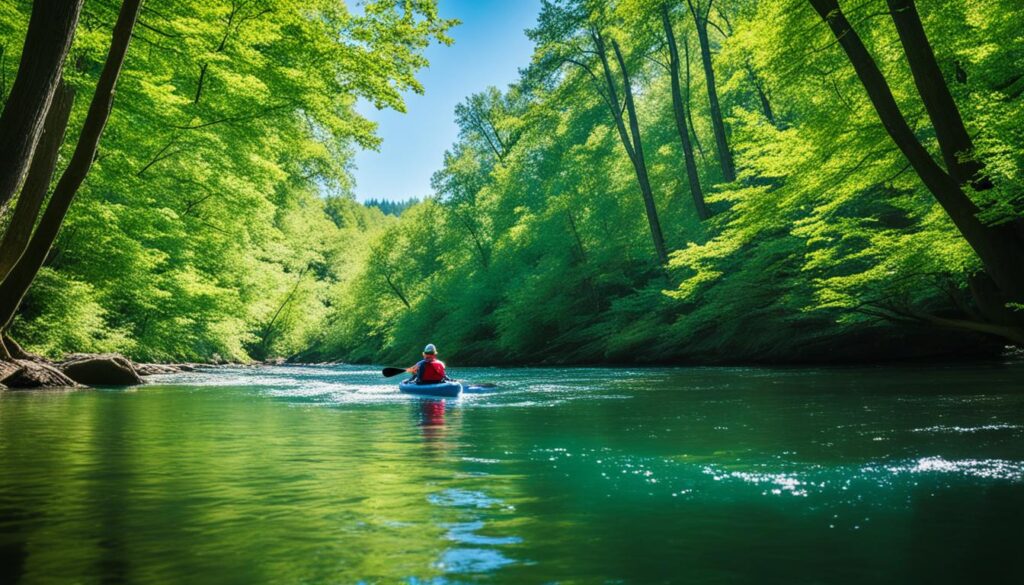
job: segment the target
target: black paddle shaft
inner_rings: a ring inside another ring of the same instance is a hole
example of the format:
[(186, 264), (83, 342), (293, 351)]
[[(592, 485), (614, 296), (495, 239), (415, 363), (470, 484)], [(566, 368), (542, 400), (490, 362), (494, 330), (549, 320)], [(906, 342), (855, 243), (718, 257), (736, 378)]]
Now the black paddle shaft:
[[(392, 377), (406, 372), (405, 368), (389, 367), (382, 368), (382, 375), (385, 377)], [(460, 381), (465, 385), (470, 386), (474, 386), (482, 388), (493, 388), (497, 386), (492, 383), (486, 383), (474, 384), (464, 381)]]

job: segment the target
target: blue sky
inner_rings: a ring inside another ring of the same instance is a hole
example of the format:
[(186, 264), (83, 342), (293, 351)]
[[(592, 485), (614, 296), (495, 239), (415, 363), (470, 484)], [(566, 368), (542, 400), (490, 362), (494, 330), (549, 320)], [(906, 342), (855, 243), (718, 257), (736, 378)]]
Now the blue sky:
[(371, 198), (396, 200), (430, 195), (430, 175), (441, 167), (444, 152), (456, 139), (457, 129), (454, 123), (454, 107), (468, 95), (492, 85), (503, 89), (517, 78), (519, 68), (528, 64), (532, 53), (532, 45), (523, 33), (525, 29), (533, 26), (540, 7), (540, 0), (439, 0), (439, 11), (444, 18), (458, 18), (463, 23), (449, 32), (455, 42), (453, 46), (433, 45), (425, 51), (431, 65), (417, 77), (425, 88), (425, 96), (409, 92), (405, 95), (407, 113), (403, 114), (389, 110), (378, 111), (369, 103), (361, 103), (358, 109), (364, 116), (378, 123), (378, 135), (384, 140), (379, 152), (359, 151), (355, 158), (356, 197), (360, 200)]

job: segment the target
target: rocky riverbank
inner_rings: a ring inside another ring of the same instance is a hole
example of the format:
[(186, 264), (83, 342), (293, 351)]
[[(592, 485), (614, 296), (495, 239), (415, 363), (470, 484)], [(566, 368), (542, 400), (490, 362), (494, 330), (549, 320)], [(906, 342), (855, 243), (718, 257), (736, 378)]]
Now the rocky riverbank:
[(138, 363), (120, 354), (69, 354), (59, 361), (51, 361), (15, 346), (11, 359), (0, 360), (0, 389), (77, 388), (96, 386), (127, 386), (144, 384), (146, 376), (191, 371), (213, 365), (188, 363), (166, 364)]

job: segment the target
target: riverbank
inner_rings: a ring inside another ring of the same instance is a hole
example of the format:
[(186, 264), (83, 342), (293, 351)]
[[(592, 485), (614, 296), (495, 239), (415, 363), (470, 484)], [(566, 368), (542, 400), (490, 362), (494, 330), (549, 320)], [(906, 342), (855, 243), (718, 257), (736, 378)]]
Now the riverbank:
[(0, 360), (0, 389), (79, 388), (94, 386), (131, 386), (145, 383), (144, 377), (160, 374), (168, 374), (192, 371), (199, 369), (217, 367), (213, 364), (187, 363), (160, 364), (136, 362), (121, 354), (111, 353), (94, 354), (86, 353), (74, 353), (66, 355), (62, 360), (49, 360), (39, 355), (27, 351), (9, 339), (4, 341), (11, 354), (11, 358)]
[[(858, 345), (808, 347), (804, 353), (792, 355), (775, 354), (724, 356), (681, 356), (676, 359), (649, 359), (641, 352), (628, 359), (579, 359), (576, 355), (566, 359), (556, 352), (546, 356), (539, 355), (520, 361), (493, 356), (485, 362), (472, 354), (464, 355), (457, 351), (446, 354), (446, 358), (460, 367), (516, 366), (521, 367), (593, 367), (597, 366), (640, 367), (733, 367), (766, 366), (804, 367), (875, 365), (1000, 361), (1024, 358), (1024, 349), (1003, 345), (989, 338), (959, 337), (954, 344), (947, 337), (935, 336), (928, 343), (898, 338), (864, 340)], [(253, 368), (288, 365), (304, 366), (403, 364), (416, 355), (364, 357), (356, 355), (350, 359), (330, 359), (314, 351), (306, 352), (288, 358), (276, 357), (261, 361), (230, 362), (215, 358), (208, 362), (152, 363), (135, 361), (119, 353), (72, 353), (59, 360), (50, 360), (25, 350), (8, 339), (7, 344), (12, 350), (12, 359), (0, 361), (0, 389), (81, 388), (96, 386), (127, 386), (143, 384), (148, 376), (224, 368)]]

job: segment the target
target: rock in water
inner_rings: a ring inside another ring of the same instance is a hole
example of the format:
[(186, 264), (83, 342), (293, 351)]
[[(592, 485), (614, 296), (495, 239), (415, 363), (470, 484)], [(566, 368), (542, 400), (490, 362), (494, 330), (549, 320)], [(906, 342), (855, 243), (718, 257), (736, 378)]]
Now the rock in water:
[(58, 369), (49, 364), (28, 360), (2, 361), (3, 367), (0, 367), (0, 383), (10, 388), (28, 389), (33, 388), (79, 388), (81, 385)]
[(59, 367), (70, 379), (83, 384), (98, 386), (121, 386), (143, 384), (144, 382), (135, 369), (130, 360), (118, 354), (100, 354), (96, 355), (75, 356), (70, 360), (63, 362)]
[(134, 363), (134, 370), (141, 376), (145, 376), (177, 373), (183, 371), (179, 366), (163, 364), (143, 363)]

